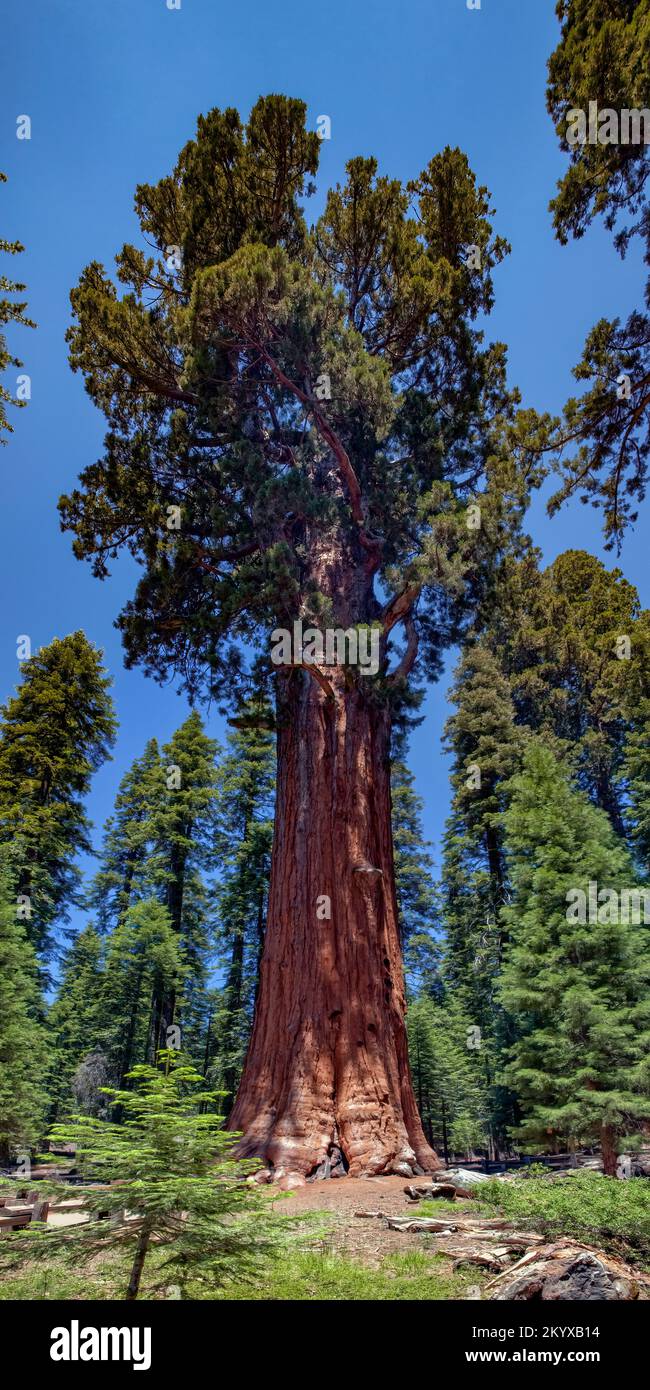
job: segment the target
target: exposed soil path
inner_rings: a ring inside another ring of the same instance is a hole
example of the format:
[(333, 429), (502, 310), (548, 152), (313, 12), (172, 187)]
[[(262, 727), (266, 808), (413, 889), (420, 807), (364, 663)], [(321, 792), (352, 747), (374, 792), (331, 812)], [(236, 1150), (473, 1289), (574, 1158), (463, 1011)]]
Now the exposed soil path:
[[(415, 1215), (418, 1207), (409, 1203), (404, 1191), (406, 1180), (396, 1175), (358, 1178), (344, 1178), (312, 1182), (284, 1194), (277, 1204), (278, 1211), (293, 1214), (327, 1211), (332, 1220), (331, 1245), (336, 1252), (359, 1258), (373, 1265), (379, 1264), (384, 1256), (394, 1252), (403, 1253), (415, 1249), (436, 1253), (434, 1242), (424, 1234), (392, 1231), (376, 1218), (355, 1216), (356, 1211), (378, 1211), (387, 1216)], [(469, 1202), (459, 1200), (456, 1204), (459, 1216), (470, 1206)]]

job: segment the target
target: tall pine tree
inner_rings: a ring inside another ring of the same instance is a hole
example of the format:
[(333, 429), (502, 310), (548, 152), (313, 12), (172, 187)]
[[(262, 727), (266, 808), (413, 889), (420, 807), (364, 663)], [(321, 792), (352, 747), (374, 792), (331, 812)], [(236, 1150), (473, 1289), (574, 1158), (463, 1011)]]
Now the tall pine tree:
[(407, 989), (415, 995), (423, 988), (434, 994), (437, 990), (440, 954), (438, 906), (432, 872), (433, 866), (429, 843), (424, 838), (422, 823), (423, 800), (415, 791), (415, 778), (407, 763), (407, 729), (399, 731), (394, 739), (391, 769), (391, 798), (396, 890), (400, 933), (404, 961)]
[(452, 997), (443, 1003), (421, 996), (410, 1006), (407, 1018), (410, 1057), (418, 1106), (428, 1138), (442, 1153), (447, 1164), (456, 1152), (470, 1159), (476, 1149), (487, 1149), (489, 1145), (489, 1093), (481, 1046), (472, 1046), (476, 1039), (469, 1016), (463, 1012), (460, 1001)]
[(89, 923), (77, 936), (64, 957), (56, 997), (49, 1011), (48, 1024), (50, 1055), (47, 1086), (50, 1122), (56, 1120), (72, 1104), (72, 1079), (80, 1063), (102, 1044), (104, 988), (102, 939), (93, 925)]
[(275, 780), (275, 744), (272, 712), (261, 690), (244, 702), (228, 740), (229, 750), (219, 769), (219, 809), (216, 842), (221, 871), (216, 891), (220, 951), (224, 980), (214, 1031), (215, 1061), (213, 1071), (215, 1082), (224, 1093), (225, 1114), (229, 1113), (240, 1078), (252, 1025), (266, 921), (273, 828), (273, 803)]
[(103, 931), (116, 926), (130, 906), (149, 892), (146, 868), (153, 832), (153, 816), (162, 796), (163, 780), (162, 764), (156, 738), (149, 740), (143, 754), (134, 761), (121, 780), (116, 799), (114, 812), (106, 824), (100, 856), (100, 867), (91, 887), (90, 901), (97, 914), (98, 928)]
[[(526, 753), (522, 772), (513, 779), (510, 805), (504, 817), (513, 890), (512, 901), (502, 912), (509, 938), (500, 986), (503, 1003), (517, 1021), (519, 1033), (504, 1075), (519, 1097), (524, 1118), (518, 1135), (525, 1143), (560, 1149), (587, 1142), (600, 1142), (606, 1174), (615, 1174), (617, 1145), (650, 1118), (650, 1004), (649, 1000), (650, 960), (647, 927), (626, 922), (620, 894), (635, 887), (633, 865), (604, 814), (569, 784), (564, 770), (548, 748), (533, 740)], [(595, 890), (600, 896), (593, 911), (589, 900)]]
[(141, 900), (128, 909), (107, 942), (106, 963), (103, 982), (99, 1036), (101, 1048), (107, 1058), (111, 1076), (119, 1086), (133, 1066), (142, 1062), (155, 1063), (158, 1051), (168, 1041), (161, 1033), (161, 1000), (176, 998), (182, 989), (185, 967), (181, 945), (166, 906), (151, 898)]
[(624, 766), (627, 794), (627, 805), (626, 816), (628, 833), (635, 857), (646, 879), (650, 877), (650, 697), (640, 701), (630, 720), (625, 750)]
[(210, 943), (209, 906), (201, 871), (207, 866), (214, 836), (217, 774), (215, 762), (219, 746), (205, 734), (200, 715), (194, 710), (162, 749), (158, 794), (154, 796), (151, 817), (151, 851), (146, 868), (147, 879), (167, 909), (171, 930), (175, 934), (185, 967), (184, 992), (181, 998), (174, 989), (160, 994), (156, 1000), (155, 1033), (158, 1047), (165, 1046), (167, 1028), (175, 1021), (181, 1025), (192, 995), (204, 987)]
[(499, 913), (509, 894), (501, 818), (506, 802), (506, 783), (518, 767), (522, 751), (522, 732), (517, 728), (509, 686), (485, 642), (469, 643), (461, 658), (449, 697), (457, 708), (446, 723), (445, 743), (452, 756), (451, 782), (453, 790), (452, 813), (445, 832), (442, 886), (442, 899), (446, 936), (446, 979), (452, 987), (463, 988), (466, 1006), (487, 1037), (494, 1030), (494, 990), (503, 948), (503, 931)]
[(35, 952), (26, 936), (24, 924), (18, 919), (4, 867), (0, 879), (0, 1164), (6, 1164), (21, 1150), (34, 1148), (43, 1134), (46, 1098), (44, 1085), (47, 1062), (47, 1044), (44, 1023), (44, 1011)]
[(585, 792), (607, 813), (619, 834), (624, 832), (625, 781), (623, 764), (626, 738), (640, 702), (650, 695), (650, 612), (641, 609), (637, 591), (618, 568), (609, 571), (597, 558), (579, 550), (566, 551), (541, 573), (534, 555), (509, 568), (488, 629), (488, 641), (503, 672), (508, 676), (518, 721), (559, 741)]
[(52, 923), (65, 920), (69, 906), (77, 897), (79, 878), (76, 855), (90, 852), (89, 825), (83, 804), (93, 773), (107, 757), (114, 737), (115, 721), (107, 677), (100, 656), (81, 631), (53, 641), (23, 663), (20, 689), (0, 711), (0, 846), (4, 847), (12, 891), (17, 899), (31, 941), (39, 953), (47, 954), (51, 946)]

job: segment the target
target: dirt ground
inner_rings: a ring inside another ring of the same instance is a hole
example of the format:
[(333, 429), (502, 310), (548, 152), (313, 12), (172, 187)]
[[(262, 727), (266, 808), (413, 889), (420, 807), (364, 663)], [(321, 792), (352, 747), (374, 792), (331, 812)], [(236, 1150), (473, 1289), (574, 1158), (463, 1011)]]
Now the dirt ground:
[[(426, 1234), (392, 1231), (378, 1217), (356, 1216), (356, 1212), (377, 1212), (384, 1216), (417, 1216), (418, 1206), (409, 1202), (405, 1192), (409, 1180), (396, 1176), (376, 1177), (331, 1179), (311, 1182), (290, 1191), (280, 1191), (271, 1186), (262, 1190), (276, 1196), (275, 1206), (278, 1211), (297, 1216), (323, 1212), (327, 1214), (326, 1228), (321, 1240), (316, 1239), (316, 1246), (324, 1251), (345, 1255), (378, 1268), (387, 1255), (418, 1250), (435, 1253), (436, 1241)], [(66, 1206), (76, 1208), (79, 1202), (72, 1200), (49, 1213), (48, 1224), (55, 1226), (73, 1225), (88, 1220), (88, 1215), (77, 1210), (65, 1211)], [(469, 1214), (467, 1200), (460, 1199), (455, 1203), (457, 1214), (448, 1218), (454, 1222)]]
[[(404, 1191), (407, 1181), (404, 1177), (381, 1177), (343, 1178), (317, 1181), (283, 1194), (277, 1205), (277, 1211), (293, 1214), (326, 1211), (331, 1214), (333, 1225), (330, 1245), (339, 1253), (361, 1258), (371, 1264), (379, 1264), (383, 1256), (396, 1252), (403, 1253), (416, 1249), (433, 1251), (431, 1238), (421, 1234), (392, 1231), (376, 1218), (354, 1216), (356, 1211), (377, 1211), (390, 1216), (414, 1215), (418, 1208), (409, 1203)], [(459, 1215), (466, 1203), (458, 1200)]]

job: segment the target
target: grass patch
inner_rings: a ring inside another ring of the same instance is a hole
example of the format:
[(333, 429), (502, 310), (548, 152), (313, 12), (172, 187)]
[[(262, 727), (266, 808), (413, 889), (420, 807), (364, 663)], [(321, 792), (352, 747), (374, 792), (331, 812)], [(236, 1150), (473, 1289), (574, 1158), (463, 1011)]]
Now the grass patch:
[(459, 1218), (466, 1214), (476, 1214), (477, 1208), (475, 1202), (468, 1199), (460, 1199), (456, 1201), (437, 1199), (425, 1199), (415, 1206), (410, 1206), (404, 1215), (416, 1220), (419, 1215), (427, 1217), (438, 1217), (442, 1218), (449, 1217)]
[(440, 1301), (466, 1298), (468, 1286), (481, 1282), (475, 1270), (452, 1273), (444, 1257), (416, 1251), (388, 1255), (377, 1270), (343, 1255), (302, 1252), (276, 1262), (270, 1270), (265, 1286), (249, 1290), (234, 1286), (219, 1291), (214, 1297), (227, 1300), (304, 1301)]
[[(0, 1283), (0, 1301), (11, 1300), (23, 1301), (84, 1300), (100, 1301), (123, 1297), (127, 1282), (131, 1262), (128, 1257), (108, 1252), (89, 1269), (74, 1268), (69, 1261), (59, 1255), (48, 1257), (43, 1247), (43, 1258), (36, 1264), (31, 1261), (3, 1273)], [(4, 1238), (3, 1245), (9, 1244), (10, 1238)]]
[[(206, 1277), (189, 1280), (186, 1296), (197, 1301), (440, 1301), (466, 1298), (469, 1286), (479, 1284), (484, 1277), (473, 1270), (451, 1271), (449, 1260), (433, 1252), (414, 1250), (386, 1255), (378, 1269), (332, 1248), (332, 1235), (324, 1236), (322, 1222), (316, 1232), (303, 1231), (300, 1245), (285, 1248), (267, 1262), (263, 1271), (249, 1280), (231, 1279), (218, 1286)], [(38, 1264), (28, 1262), (5, 1272), (0, 1284), (0, 1300), (43, 1301), (59, 1299), (73, 1301), (123, 1299), (131, 1260), (127, 1252), (109, 1251), (93, 1259), (91, 1266), (80, 1271), (58, 1254), (48, 1258), (46, 1243), (40, 1247)], [(140, 1300), (163, 1300), (170, 1296), (169, 1287), (174, 1284), (174, 1273), (164, 1269), (165, 1252), (153, 1250), (148, 1259), (141, 1288)], [(316, 1238), (320, 1248), (309, 1248)]]

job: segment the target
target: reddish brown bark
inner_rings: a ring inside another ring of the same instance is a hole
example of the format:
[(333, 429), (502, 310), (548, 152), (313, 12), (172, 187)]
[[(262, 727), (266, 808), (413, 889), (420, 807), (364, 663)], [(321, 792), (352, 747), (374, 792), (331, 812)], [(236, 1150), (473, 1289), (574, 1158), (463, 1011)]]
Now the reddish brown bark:
[[(348, 1167), (350, 1175), (435, 1169), (439, 1162), (424, 1137), (411, 1085), (404, 1018), (405, 1002), (394, 883), (389, 776), (389, 711), (372, 699), (370, 676), (347, 683), (341, 667), (326, 669), (333, 698), (303, 669), (279, 677), (278, 787), (268, 919), (253, 1035), (230, 1127), (243, 1132), (240, 1153), (262, 1157), (277, 1177), (293, 1171), (306, 1176), (328, 1176), (331, 1167)], [(331, 900), (331, 919), (317, 917), (317, 900), (325, 896)]]
[(613, 1177), (617, 1177), (618, 1156), (616, 1146), (616, 1136), (613, 1126), (603, 1125), (601, 1128), (601, 1152), (603, 1164), (603, 1174)]

